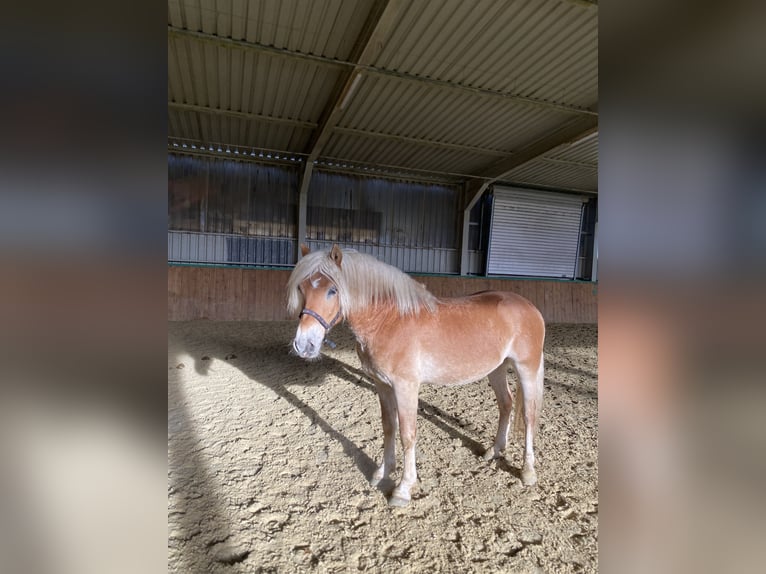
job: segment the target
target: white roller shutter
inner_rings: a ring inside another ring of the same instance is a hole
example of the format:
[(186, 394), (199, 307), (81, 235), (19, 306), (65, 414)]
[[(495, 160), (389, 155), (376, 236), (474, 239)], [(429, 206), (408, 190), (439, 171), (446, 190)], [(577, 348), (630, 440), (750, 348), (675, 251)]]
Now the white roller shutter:
[(573, 278), (575, 272), (584, 197), (579, 196), (496, 186), (494, 190), (494, 200), (490, 232), (487, 271), (488, 275), (517, 275), (542, 277)]

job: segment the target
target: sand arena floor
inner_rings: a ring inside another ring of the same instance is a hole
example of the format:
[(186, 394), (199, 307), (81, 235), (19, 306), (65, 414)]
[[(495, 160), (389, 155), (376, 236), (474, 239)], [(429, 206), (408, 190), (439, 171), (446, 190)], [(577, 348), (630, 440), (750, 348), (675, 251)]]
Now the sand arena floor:
[[(337, 349), (325, 348), (322, 360), (311, 364), (288, 354), (296, 322), (169, 322), (168, 387), (168, 571), (189, 573), (290, 572), (597, 572), (598, 509), (597, 326), (549, 325), (546, 341), (545, 402), (536, 446), (538, 485), (524, 488), (519, 480), (522, 446), (512, 438), (504, 458), (487, 463), (480, 456), (493, 440), (497, 422), (496, 400), (486, 381), (452, 388), (422, 387), (420, 396), (417, 449), (419, 481), (408, 509), (390, 509), (385, 502), (394, 482), (371, 488), (367, 482), (382, 454), (382, 432), (378, 400), (372, 383), (361, 373), (351, 333), (343, 326), (332, 330)], [(401, 473), (401, 451), (397, 440), (399, 467), (394, 479)]]

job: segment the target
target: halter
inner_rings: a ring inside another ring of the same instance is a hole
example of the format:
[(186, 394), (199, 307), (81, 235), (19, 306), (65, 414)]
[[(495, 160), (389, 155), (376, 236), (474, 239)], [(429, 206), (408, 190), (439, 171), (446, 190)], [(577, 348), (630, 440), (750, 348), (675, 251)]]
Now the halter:
[(341, 315), (340, 309), (335, 316), (329, 323), (322, 317), (319, 314), (312, 310), (304, 307), (299, 315), (299, 319), (303, 315), (308, 315), (314, 318), (323, 326), (326, 331), (329, 331), (337, 322)]
[(340, 308), (334, 318), (328, 323), (324, 318), (314, 311), (304, 307), (299, 315), (299, 320), (302, 315), (308, 315), (314, 318), (322, 325), (326, 332), (324, 341), (330, 348), (335, 349), (336, 345), (334, 342), (326, 338), (326, 334), (337, 322), (341, 316), (341, 312)]

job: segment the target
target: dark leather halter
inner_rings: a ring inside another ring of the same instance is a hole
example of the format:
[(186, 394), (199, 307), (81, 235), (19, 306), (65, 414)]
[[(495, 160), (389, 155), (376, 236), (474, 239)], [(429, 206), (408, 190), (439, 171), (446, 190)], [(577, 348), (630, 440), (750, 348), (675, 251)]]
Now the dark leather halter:
[(308, 315), (314, 318), (322, 325), (326, 332), (324, 341), (330, 348), (335, 349), (336, 345), (334, 342), (326, 338), (327, 332), (337, 323), (341, 316), (340, 308), (334, 318), (328, 323), (323, 317), (311, 309), (303, 308), (299, 316), (299, 320), (302, 315)]
[(299, 316), (299, 318), (303, 315), (308, 315), (312, 317), (318, 321), (322, 325), (326, 331), (329, 331), (337, 322), (341, 315), (340, 309), (332, 320), (328, 323), (324, 318), (314, 311), (307, 308), (303, 308)]

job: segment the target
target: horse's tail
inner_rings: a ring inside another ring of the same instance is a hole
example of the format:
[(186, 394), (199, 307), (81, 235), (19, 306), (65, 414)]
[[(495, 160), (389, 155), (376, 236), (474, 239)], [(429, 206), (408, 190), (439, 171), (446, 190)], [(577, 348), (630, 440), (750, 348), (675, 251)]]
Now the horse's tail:
[[(514, 436), (518, 438), (524, 438), (526, 427), (524, 416), (524, 404), (528, 398), (532, 399), (533, 437), (537, 434), (543, 403), (544, 377), (544, 360), (542, 355), (541, 355), (538, 369), (534, 376), (524, 385), (518, 372), (516, 374), (516, 390), (514, 420)], [(525, 394), (525, 386), (532, 396), (528, 397)]]

